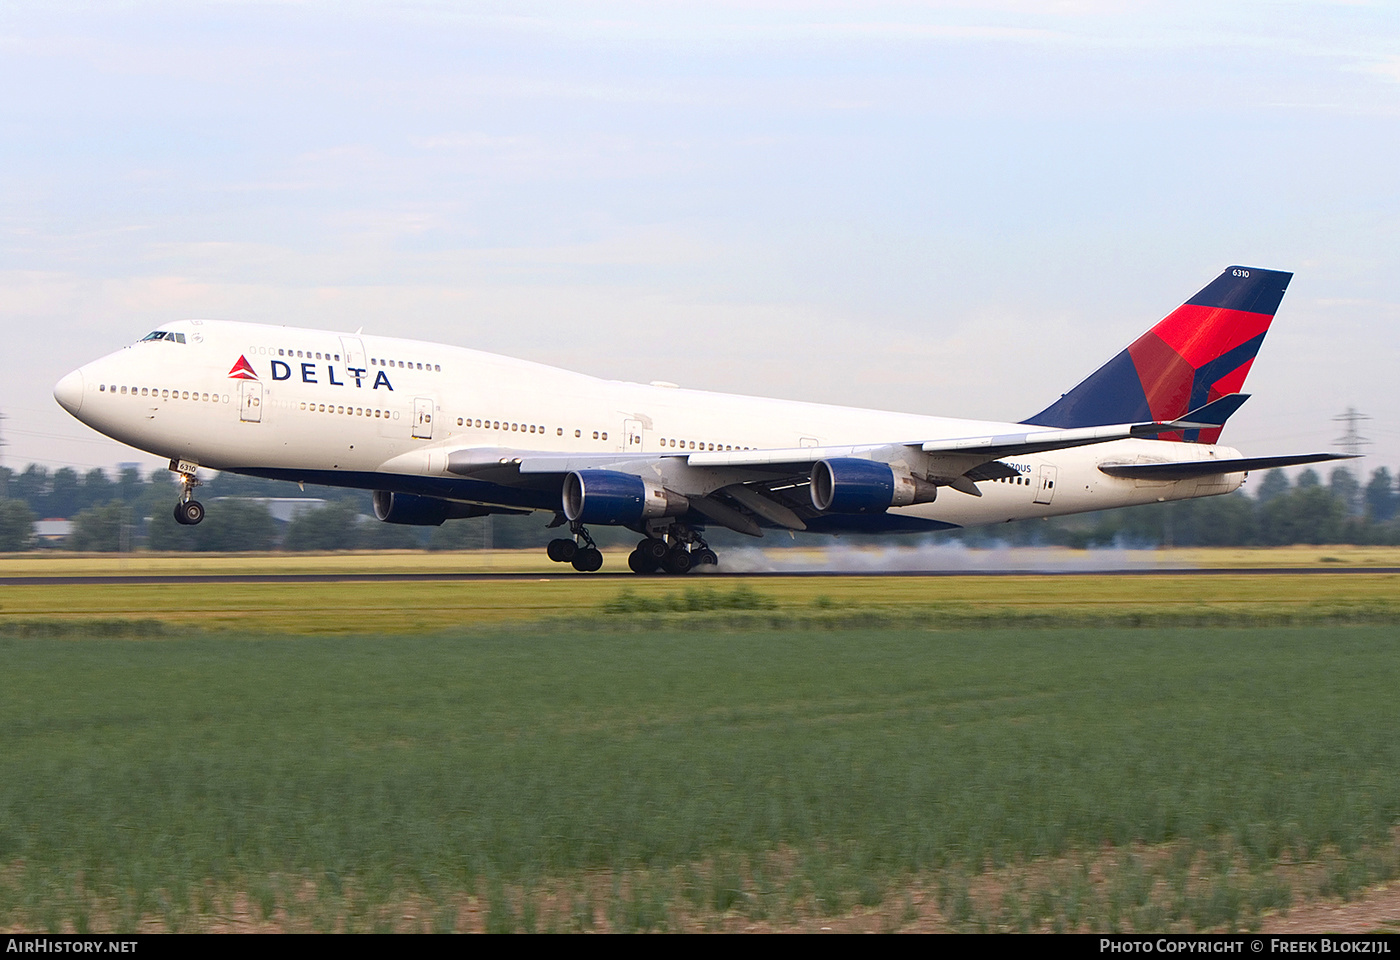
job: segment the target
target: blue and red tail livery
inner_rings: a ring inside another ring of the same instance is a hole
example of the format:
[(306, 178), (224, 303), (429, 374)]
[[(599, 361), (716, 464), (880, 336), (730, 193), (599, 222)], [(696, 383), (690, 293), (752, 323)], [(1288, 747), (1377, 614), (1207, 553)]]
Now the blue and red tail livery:
[[(1028, 424), (1073, 428), (1146, 420), (1172, 421), (1223, 396), (1239, 392), (1293, 274), (1233, 265), (1128, 347), (1045, 410), (1024, 421)], [(1219, 438), (1219, 428), (1161, 435), (1160, 439), (1213, 443)]]

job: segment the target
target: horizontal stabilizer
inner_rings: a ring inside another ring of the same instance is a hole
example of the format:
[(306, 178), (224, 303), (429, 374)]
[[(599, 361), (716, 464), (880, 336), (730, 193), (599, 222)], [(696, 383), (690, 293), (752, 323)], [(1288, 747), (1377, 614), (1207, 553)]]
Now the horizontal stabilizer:
[(1120, 464), (1101, 464), (1099, 470), (1111, 476), (1132, 479), (1166, 481), (1180, 480), (1338, 460), (1353, 459), (1352, 455), (1330, 454), (1312, 454), (1292, 456), (1253, 458), (1244, 458), (1175, 462)]

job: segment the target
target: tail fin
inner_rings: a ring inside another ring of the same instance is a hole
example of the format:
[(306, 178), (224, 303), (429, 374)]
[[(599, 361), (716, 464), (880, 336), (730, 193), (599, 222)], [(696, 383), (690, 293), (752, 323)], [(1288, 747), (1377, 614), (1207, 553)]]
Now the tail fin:
[[(1239, 392), (1293, 274), (1234, 265), (1102, 367), (1046, 409), (1023, 422), (1036, 425), (1071, 428), (1153, 420), (1171, 421), (1220, 397)], [(1217, 428), (1163, 435), (1159, 438), (1214, 444), (1221, 431)]]

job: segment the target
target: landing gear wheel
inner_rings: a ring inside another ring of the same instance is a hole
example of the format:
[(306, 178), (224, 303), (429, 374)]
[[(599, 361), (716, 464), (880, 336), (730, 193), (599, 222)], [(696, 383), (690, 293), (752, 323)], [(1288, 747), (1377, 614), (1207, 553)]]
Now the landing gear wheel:
[(571, 539), (559, 538), (550, 541), (547, 547), (547, 555), (551, 561), (563, 563), (572, 561), (578, 551), (578, 545)]
[(678, 575), (686, 574), (691, 570), (694, 559), (689, 552), (680, 548), (670, 550), (663, 562), (663, 566), (667, 573)]
[(717, 565), (717, 555), (706, 546), (692, 555), (695, 565), (700, 566), (707, 565), (712, 566)]
[(183, 525), (195, 525), (201, 522), (205, 514), (204, 507), (197, 501), (192, 500), (178, 502), (174, 509), (174, 516), (177, 522)]
[(602, 553), (594, 548), (586, 547), (576, 551), (571, 562), (574, 568), (581, 572), (594, 572), (601, 568), (603, 561)]
[(643, 540), (638, 544), (637, 551), (653, 562), (653, 569), (664, 561), (669, 549), (668, 545), (664, 539), (656, 538), (648, 538)]
[(639, 547), (630, 553), (628, 559), (629, 568), (635, 573), (644, 575), (652, 573), (657, 569), (658, 563), (654, 560)]

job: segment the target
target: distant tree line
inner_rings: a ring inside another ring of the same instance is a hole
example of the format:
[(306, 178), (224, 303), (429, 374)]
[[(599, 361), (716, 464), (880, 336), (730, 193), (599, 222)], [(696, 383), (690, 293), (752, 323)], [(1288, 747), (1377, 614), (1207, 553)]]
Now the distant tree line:
[(1019, 521), (994, 527), (973, 528), (947, 535), (973, 545), (997, 541), (1015, 544), (1040, 544), (1078, 547), (1233, 546), (1268, 546), (1306, 544), (1400, 545), (1400, 494), (1394, 475), (1384, 466), (1375, 470), (1364, 488), (1349, 468), (1336, 467), (1325, 486), (1316, 470), (1304, 469), (1292, 483), (1284, 472), (1275, 470), (1250, 479), (1253, 497), (1240, 490), (1228, 495), (1144, 505), (1039, 521)]
[[(81, 474), (67, 467), (52, 472), (33, 464), (19, 474), (0, 467), (0, 553), (36, 549), (34, 521), (45, 518), (70, 518), (74, 530), (59, 548), (80, 551), (111, 552), (141, 549), (164, 551), (311, 551), (359, 549), (465, 549), (541, 547), (558, 532), (546, 529), (542, 516), (501, 516), (449, 521), (440, 527), (413, 527), (377, 522), (368, 492), (252, 478), (216, 473), (197, 492), (208, 509), (205, 521), (194, 527), (176, 524), (172, 512), (179, 488), (166, 470), (143, 475), (136, 468), (125, 468), (115, 479), (99, 468)], [(1253, 496), (1242, 493), (971, 529), (938, 535), (976, 545), (994, 543), (1092, 546), (1258, 546), (1306, 543), (1400, 544), (1400, 491), (1390, 470), (1378, 467), (1364, 487), (1349, 468), (1337, 467), (1325, 485), (1316, 471), (1304, 469), (1293, 483), (1281, 470), (1263, 473)], [(321, 498), (325, 505), (303, 511), (288, 524), (277, 524), (267, 506), (254, 498)], [(636, 536), (622, 529), (593, 530), (601, 546), (628, 543)], [(745, 536), (712, 529), (708, 538), (717, 545), (756, 543)], [(763, 545), (781, 545), (787, 539), (765, 538)]]
[[(198, 526), (180, 526), (172, 516), (179, 488), (170, 472), (158, 469), (145, 476), (134, 467), (123, 468), (115, 479), (99, 468), (81, 474), (69, 467), (51, 471), (35, 464), (20, 472), (0, 467), (0, 553), (40, 548), (34, 533), (35, 521), (47, 518), (71, 519), (74, 531), (56, 548), (79, 551), (110, 552), (137, 549), (190, 552), (263, 551), (273, 549), (300, 551), (367, 549), (460, 549), (541, 547), (558, 532), (546, 530), (543, 516), (502, 516), (450, 521), (439, 527), (418, 527), (384, 523), (375, 520), (369, 492), (247, 477), (229, 473), (211, 474), (196, 490), (208, 513)], [(268, 507), (255, 498), (305, 498), (325, 500), (325, 505), (300, 512), (289, 524), (276, 523)], [(617, 542), (636, 538), (624, 531)], [(598, 536), (600, 543), (611, 542), (612, 536)]]

